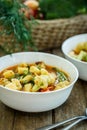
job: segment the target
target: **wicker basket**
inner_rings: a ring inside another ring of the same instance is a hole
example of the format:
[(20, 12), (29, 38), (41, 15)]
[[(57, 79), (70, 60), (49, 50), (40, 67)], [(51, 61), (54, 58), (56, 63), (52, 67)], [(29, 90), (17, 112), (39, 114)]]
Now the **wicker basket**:
[[(32, 33), (33, 39), (37, 48), (39, 49), (37, 50), (42, 50), (46, 49), (55, 48), (60, 46), (64, 40), (74, 35), (83, 33), (87, 33), (87, 15), (79, 15), (81, 16), (77, 16), (72, 18), (65, 19), (49, 20), (45, 21), (47, 20), (38, 20), (38, 22), (37, 26), (34, 26), (32, 30)], [(16, 51), (23, 51), (23, 47), (22, 49), (20, 44), (18, 47), (18, 50), (15, 50), (15, 48), (14, 44), (16, 45), (15, 41), (13, 45), (12, 43), (11, 45), (12, 35), (10, 36), (5, 36), (1, 38), (0, 39), (0, 45), (6, 47), (5, 41), (8, 41), (9, 45), (9, 47), (13, 46), (15, 52)], [(0, 27), (0, 29), (3, 29), (3, 27)]]
[(61, 45), (63, 41), (69, 37), (70, 37), (74, 35), (83, 33), (87, 33), (87, 15), (79, 15), (81, 16), (77, 16), (73, 18), (65, 19), (52, 20), (48, 21), (37, 21), (39, 22), (38, 26), (33, 29), (33, 38), (36, 44), (40, 51), (41, 50), (49, 48), (56, 47), (57, 47)]

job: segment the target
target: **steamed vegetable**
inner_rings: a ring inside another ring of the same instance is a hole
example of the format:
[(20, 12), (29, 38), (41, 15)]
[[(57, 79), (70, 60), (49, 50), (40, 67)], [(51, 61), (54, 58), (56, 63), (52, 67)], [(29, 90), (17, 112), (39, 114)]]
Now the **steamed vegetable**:
[(87, 62), (87, 42), (83, 42), (85, 43), (80, 43), (73, 49), (75, 50), (73, 50), (68, 54), (74, 58), (78, 59), (79, 60)]

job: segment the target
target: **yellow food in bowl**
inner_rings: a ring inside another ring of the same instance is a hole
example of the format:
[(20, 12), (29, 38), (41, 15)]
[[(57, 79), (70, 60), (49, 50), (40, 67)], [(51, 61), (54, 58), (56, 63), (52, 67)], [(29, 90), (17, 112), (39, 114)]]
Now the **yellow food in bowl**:
[(70, 78), (68, 74), (64, 71), (59, 69), (59, 68), (52, 66), (47, 65), (43, 62), (36, 62), (32, 64), (24, 63), (23, 63), (16, 65), (10, 67), (5, 69), (1, 72), (0, 73), (0, 85), (3, 85), (5, 87), (16, 90), (30, 92), (42, 92), (51, 91), (63, 88), (68, 85), (70, 84)]
[(79, 60), (87, 62), (87, 42), (83, 42), (85, 43), (79, 43), (73, 50), (69, 52), (69, 55), (73, 57), (74, 58), (78, 59)]

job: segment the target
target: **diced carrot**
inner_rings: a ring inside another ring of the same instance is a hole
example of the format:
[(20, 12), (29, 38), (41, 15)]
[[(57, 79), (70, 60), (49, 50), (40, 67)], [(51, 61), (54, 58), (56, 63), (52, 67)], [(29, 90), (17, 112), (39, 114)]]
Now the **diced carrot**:
[(40, 89), (40, 92), (44, 92), (53, 91), (54, 90), (54, 86), (50, 86), (45, 89)]

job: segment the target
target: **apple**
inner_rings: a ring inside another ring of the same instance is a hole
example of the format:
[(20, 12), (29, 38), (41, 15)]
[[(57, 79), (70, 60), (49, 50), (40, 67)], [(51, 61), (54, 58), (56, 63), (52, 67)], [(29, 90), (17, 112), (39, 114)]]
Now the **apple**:
[(33, 10), (37, 10), (39, 6), (39, 2), (35, 0), (28, 0), (24, 2), (25, 5)]
[(28, 18), (29, 20), (32, 15), (35, 19), (37, 17), (38, 13), (39, 2), (38, 2), (35, 0), (28, 0), (24, 2), (24, 6), (25, 5), (29, 8), (25, 9), (24, 8), (24, 13), (27, 18)]

